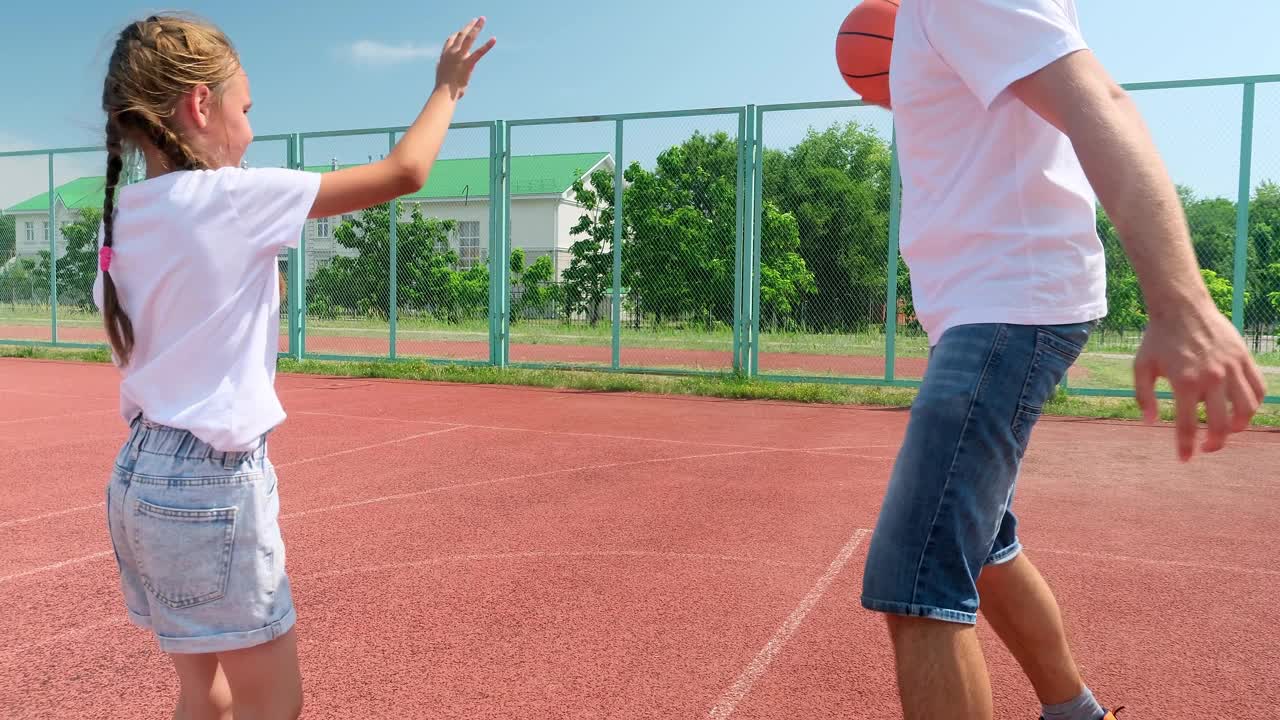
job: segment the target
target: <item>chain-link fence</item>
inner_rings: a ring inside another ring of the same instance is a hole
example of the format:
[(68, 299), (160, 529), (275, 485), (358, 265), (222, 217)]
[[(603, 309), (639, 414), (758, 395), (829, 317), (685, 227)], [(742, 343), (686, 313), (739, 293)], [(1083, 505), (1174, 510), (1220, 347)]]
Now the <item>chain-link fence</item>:
[[(846, 103), (830, 107), (782, 107), (761, 109), (759, 134), (763, 141), (761, 204), (756, 209), (761, 267), (759, 315), (758, 368), (761, 374), (871, 378), (884, 377), (886, 366), (886, 321), (892, 317), (887, 291), (892, 161), (890, 115), (880, 110)], [(915, 359), (916, 352), (899, 360)], [(909, 348), (900, 342), (899, 353)]]
[(730, 109), (555, 120), (511, 122), (511, 244), (513, 253), (523, 253), (523, 269), (512, 259), (510, 359), (519, 363), (693, 372), (728, 371), (735, 367), (735, 327), (741, 316), (737, 297), (745, 173), (744, 110)]
[[(781, 380), (913, 384), (925, 373), (928, 342), (915, 321), (909, 269), (897, 251), (898, 193), (890, 114), (852, 101), (456, 125), (425, 188), (387, 205), (308, 223), (298, 248), (278, 260), (290, 286), (282, 302), (281, 351), (303, 358), (426, 358), (443, 361), (685, 373), (733, 371)], [(1237, 324), (1267, 372), (1273, 396), (1280, 385), (1280, 165), (1280, 76), (1131, 85), (1181, 195), (1202, 275), (1220, 309)], [(105, 160), (99, 148), (0, 153), (0, 343), (99, 344), (105, 339), (90, 296)], [(1070, 390), (1091, 394), (1131, 394), (1133, 358), (1148, 316), (1133, 270), (1106, 212), (1098, 210), (1098, 231), (1106, 250), (1109, 312), (1067, 382)], [(321, 173), (378, 159), (390, 151), (403, 128), (260, 137), (246, 157), (247, 166), (288, 166)]]

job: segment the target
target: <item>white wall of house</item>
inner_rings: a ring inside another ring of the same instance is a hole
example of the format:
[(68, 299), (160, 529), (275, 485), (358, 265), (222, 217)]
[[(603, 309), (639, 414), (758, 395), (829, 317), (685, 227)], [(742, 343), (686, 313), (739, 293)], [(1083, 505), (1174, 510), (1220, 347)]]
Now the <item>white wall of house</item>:
[[(49, 217), (47, 211), (29, 213), (11, 213), (15, 220), (16, 244), (16, 255), (21, 258), (37, 259), (41, 252), (49, 251), (49, 242), (47, 233)], [(66, 208), (60, 202), (56, 205), (55, 220), (59, 229), (55, 237), (58, 258), (62, 257), (66, 251), (66, 241), (60, 230), (62, 226), (75, 222), (78, 218), (78, 212)]]
[[(569, 267), (569, 249), (573, 241), (570, 231), (584, 210), (577, 204), (555, 196), (541, 197), (513, 198), (511, 206), (511, 229), (512, 247), (524, 249), (527, 263), (532, 263), (542, 256), (551, 255), (557, 275)], [(464, 202), (460, 200), (419, 201), (425, 216), (456, 221), (459, 226), (448, 241), (464, 266), (487, 261), (490, 223), (488, 198)], [(352, 256), (353, 252), (341, 246), (333, 236), (341, 222), (341, 218), (329, 218), (327, 223), (319, 220), (308, 220), (306, 230), (308, 278), (338, 255)], [(411, 216), (413, 200), (401, 205), (402, 222)]]

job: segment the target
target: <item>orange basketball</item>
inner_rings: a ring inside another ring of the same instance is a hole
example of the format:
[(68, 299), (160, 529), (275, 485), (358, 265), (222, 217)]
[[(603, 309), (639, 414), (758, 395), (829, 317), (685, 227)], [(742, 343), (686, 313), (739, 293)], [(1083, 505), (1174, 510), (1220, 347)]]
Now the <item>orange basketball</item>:
[(847, 16), (840, 29), (836, 43), (836, 57), (838, 66), (847, 84), (866, 102), (887, 105), (890, 99), (889, 74), (893, 37), (898, 3), (893, 0), (862, 0)]

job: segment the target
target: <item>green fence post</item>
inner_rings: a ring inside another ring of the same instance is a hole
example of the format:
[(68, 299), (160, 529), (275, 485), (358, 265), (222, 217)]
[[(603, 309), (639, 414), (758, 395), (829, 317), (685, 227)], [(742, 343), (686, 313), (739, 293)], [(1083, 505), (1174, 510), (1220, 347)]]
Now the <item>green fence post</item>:
[(747, 310), (744, 300), (744, 292), (745, 238), (748, 237), (746, 223), (747, 190), (749, 186), (747, 179), (747, 150), (750, 139), (748, 135), (748, 116), (745, 107), (738, 112), (738, 148), (736, 190), (736, 232), (735, 245), (733, 343), (733, 368), (735, 373), (742, 373), (746, 365), (746, 354), (744, 350), (745, 322)]
[(503, 203), (503, 217), (502, 252), (500, 265), (502, 281), (500, 331), (501, 367), (506, 368), (510, 361), (510, 322), (511, 290), (509, 278), (510, 255), (512, 250), (511, 223), (512, 179), (511, 127), (503, 121), (503, 160), (504, 164)]
[(1244, 296), (1247, 284), (1247, 253), (1251, 188), (1251, 169), (1254, 117), (1255, 113), (1255, 84), (1250, 82), (1243, 85), (1243, 98), (1236, 227), (1236, 234), (1234, 252), (1232, 317), (1233, 323), (1237, 330), (1243, 333), (1244, 321)]
[[(295, 275), (297, 279), (297, 289), (295, 295), (297, 299), (297, 326), (298, 338), (295, 358), (300, 360), (306, 355), (307, 317), (307, 295), (306, 291), (307, 271), (307, 243), (305, 226), (301, 234), (298, 252), (299, 262)], [(305, 171), (305, 137), (295, 133), (296, 158), (296, 170)]]
[(897, 277), (899, 266), (899, 238), (901, 203), (900, 173), (895, 130), (891, 142), (891, 179), (887, 258), (885, 325), (885, 380), (891, 382), (895, 380), (896, 362), (896, 340), (898, 301)]
[[(298, 334), (298, 325), (297, 302), (298, 295), (297, 270), (299, 259), (299, 253), (297, 248), (290, 248), (286, 250), (287, 259), (286, 276), (286, 297), (281, 299), (287, 309), (288, 346), (286, 354), (296, 358), (300, 354)], [(286, 139), (286, 167), (290, 169), (296, 169), (296, 161), (295, 138), (291, 136)]]
[(614, 122), (616, 126), (615, 149), (613, 240), (612, 255), (612, 295), (611, 310), (612, 332), (612, 368), (616, 370), (621, 366), (620, 352), (622, 262), (623, 223), (624, 149), (624, 121), (620, 119)]
[(58, 341), (58, 322), (57, 318), (58, 300), (57, 277), (58, 259), (56, 249), (56, 228), (54, 166), (54, 153), (48, 153), (48, 239), (50, 256), (50, 279), (51, 319), (51, 342), (56, 345)]
[(489, 266), (490, 270), (489, 297), (490, 301), (489, 312), (490, 365), (497, 367), (506, 367), (509, 362), (508, 336), (509, 332), (509, 289), (507, 285), (509, 259), (508, 246), (510, 189), (509, 180), (509, 150), (510, 130), (504, 121), (497, 121), (491, 129)]
[[(397, 258), (397, 231), (399, 212), (398, 199), (392, 199), (389, 204), (389, 356), (393, 361), (397, 356), (398, 287)], [(388, 141), (389, 153), (394, 150), (396, 143), (396, 132), (388, 132)]]
[(500, 227), (501, 178), (502, 164), (499, 135), (500, 123), (490, 127), (489, 150), (489, 190), (488, 237), (487, 252), (489, 260), (488, 321), (489, 359), (491, 365), (498, 365), (496, 309), (498, 307), (497, 294), (498, 275), (494, 266), (494, 259), (498, 254)]
[(762, 128), (763, 112), (754, 105), (748, 105), (748, 116), (753, 118), (751, 134), (752, 191), (751, 260), (750, 271), (751, 277), (750, 316), (751, 326), (749, 340), (750, 357), (749, 364), (749, 377), (755, 377), (759, 372), (759, 356), (761, 304), (760, 300), (763, 212), (763, 133)]

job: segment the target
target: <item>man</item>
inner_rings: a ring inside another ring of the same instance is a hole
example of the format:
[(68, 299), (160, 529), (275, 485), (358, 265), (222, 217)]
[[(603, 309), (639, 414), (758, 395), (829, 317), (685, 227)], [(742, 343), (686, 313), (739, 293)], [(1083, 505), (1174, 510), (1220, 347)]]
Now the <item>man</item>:
[(1073, 0), (902, 0), (896, 23), (890, 82), (903, 186), (901, 249), (912, 273), (913, 301), (932, 345), (928, 368), (911, 416), (867, 558), (862, 604), (886, 615), (896, 657), (901, 700), (906, 720), (985, 720), (992, 717), (991, 691), (974, 624), (979, 608), (1018, 661), (1039, 695), (1045, 720), (1111, 719), (1082, 681), (1069, 649), (1055, 597), (1032, 563), (1022, 555), (1011, 507), (1019, 466), (1040, 411), (1085, 345), (1094, 323), (1106, 314), (1104, 254), (1095, 226), (1095, 194), (1114, 222), (1144, 292), (1150, 321), (1134, 366), (1137, 398), (1148, 421), (1157, 419), (1154, 380), (1169, 377), (1176, 397), (1178, 455), (1184, 462), (1193, 456), (1201, 401), (1209, 423), (1202, 451), (1219, 451), (1231, 433), (1245, 430), (1265, 395), (1262, 378), (1239, 334), (1215, 307), (1200, 276), (1178, 196), (1134, 104), (1106, 73), (1083, 41)]

